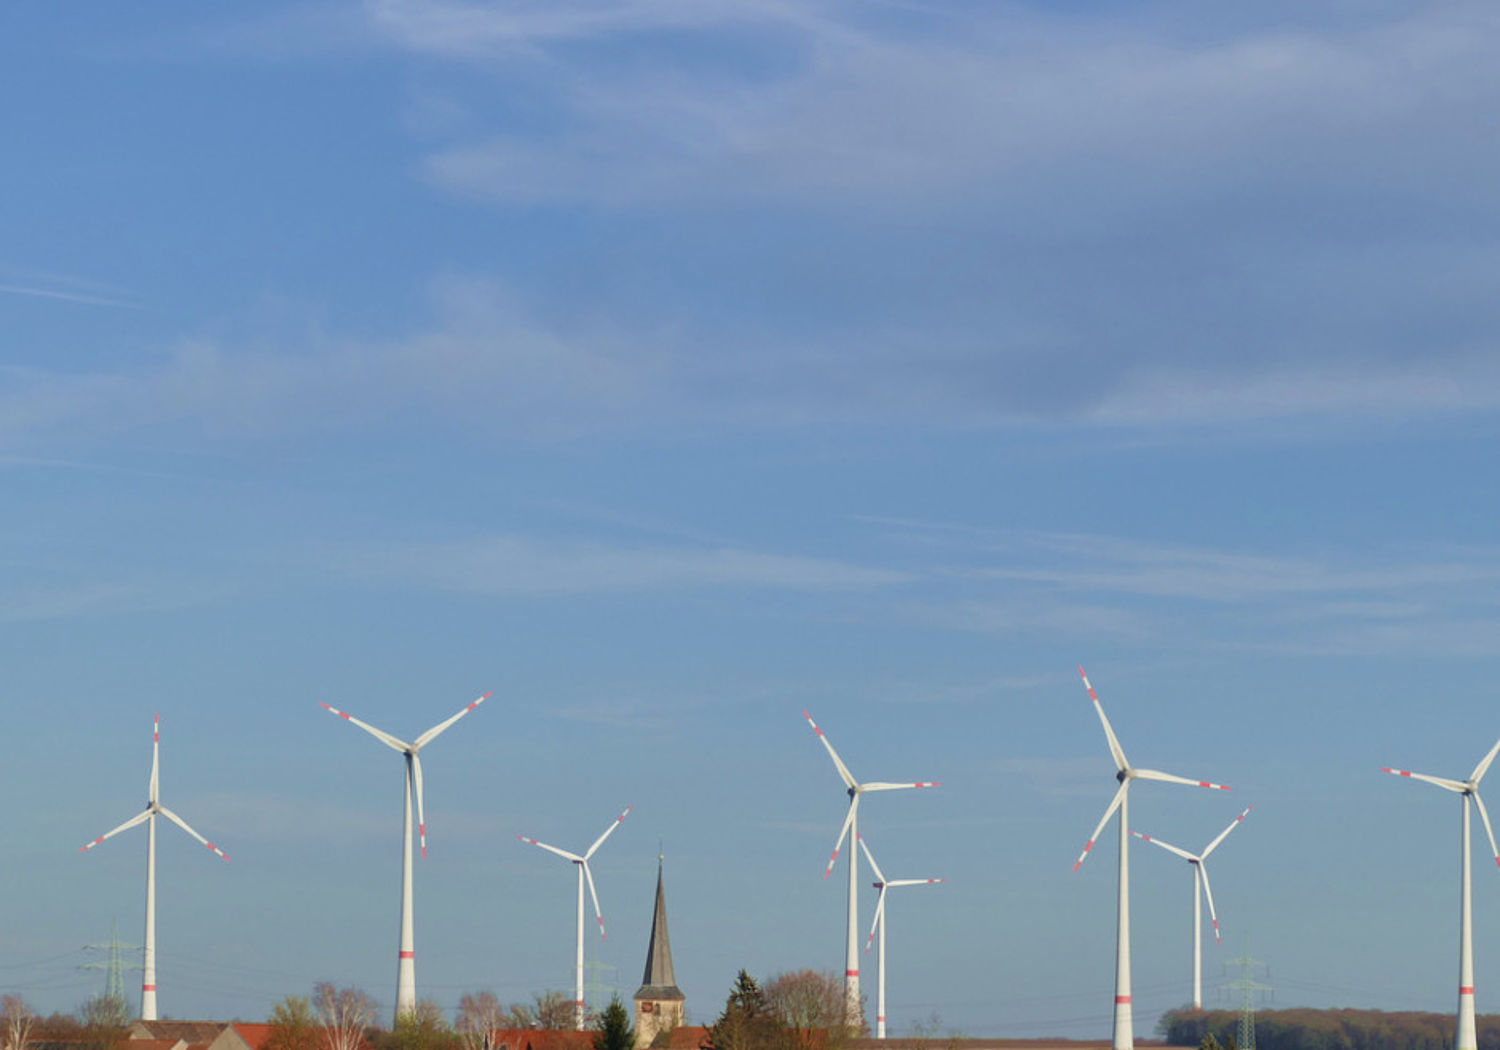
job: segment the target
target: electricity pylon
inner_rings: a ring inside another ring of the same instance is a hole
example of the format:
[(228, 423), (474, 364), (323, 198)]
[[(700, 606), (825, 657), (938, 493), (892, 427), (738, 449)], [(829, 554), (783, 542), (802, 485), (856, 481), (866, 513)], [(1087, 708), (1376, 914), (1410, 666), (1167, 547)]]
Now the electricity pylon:
[(1257, 996), (1268, 997), (1272, 991), (1272, 986), (1255, 980), (1256, 969), (1262, 969), (1269, 980), (1269, 967), (1262, 961), (1250, 958), (1247, 936), (1244, 956), (1225, 962), (1225, 967), (1239, 966), (1241, 976), (1237, 979), (1220, 986), (1221, 991), (1237, 992), (1240, 1000), (1240, 1016), (1236, 1041), (1236, 1050), (1255, 1050), (1255, 1030), (1254, 1011)]
[(118, 931), (118, 919), (112, 923), (112, 935), (109, 942), (84, 945), (87, 950), (105, 950), (109, 953), (106, 961), (81, 964), (81, 969), (103, 969), (107, 971), (105, 998), (114, 1000), (127, 1009), (123, 981), (123, 973), (125, 969), (137, 970), (142, 967), (133, 964), (127, 967), (123, 961), (123, 950), (139, 950), (140, 946), (121, 943)]

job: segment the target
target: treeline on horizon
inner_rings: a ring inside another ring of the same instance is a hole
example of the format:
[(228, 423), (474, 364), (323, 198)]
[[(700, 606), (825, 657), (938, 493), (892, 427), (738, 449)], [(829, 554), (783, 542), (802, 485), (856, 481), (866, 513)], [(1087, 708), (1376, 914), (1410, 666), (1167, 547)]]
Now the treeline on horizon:
[[(1255, 1050), (1452, 1050), (1456, 1020), (1453, 1014), (1417, 1012), (1389, 1012), (1367, 1009), (1293, 1009), (1255, 1011)], [(1239, 1011), (1217, 1010), (1206, 1011), (1184, 1008), (1165, 1012), (1157, 1028), (1167, 1044), (1200, 1047), (1211, 1034), (1220, 1047), (1232, 1047), (1237, 1037), (1240, 1017)], [(1500, 1050), (1500, 1015), (1482, 1015), (1476, 1018), (1478, 1050)]]

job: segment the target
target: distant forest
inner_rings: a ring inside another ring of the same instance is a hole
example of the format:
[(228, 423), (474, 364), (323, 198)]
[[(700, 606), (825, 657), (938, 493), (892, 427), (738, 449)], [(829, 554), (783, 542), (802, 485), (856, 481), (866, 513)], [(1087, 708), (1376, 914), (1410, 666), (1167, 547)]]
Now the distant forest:
[[(1456, 1020), (1453, 1014), (1346, 1009), (1258, 1010), (1255, 1015), (1255, 1043), (1257, 1050), (1452, 1050)], [(1230, 1047), (1238, 1031), (1239, 1015), (1238, 1011), (1178, 1009), (1164, 1013), (1158, 1027), (1167, 1044), (1198, 1047), (1210, 1033), (1221, 1047)], [(1482, 1015), (1477, 1018), (1478, 1050), (1500, 1050), (1500, 1015)]]

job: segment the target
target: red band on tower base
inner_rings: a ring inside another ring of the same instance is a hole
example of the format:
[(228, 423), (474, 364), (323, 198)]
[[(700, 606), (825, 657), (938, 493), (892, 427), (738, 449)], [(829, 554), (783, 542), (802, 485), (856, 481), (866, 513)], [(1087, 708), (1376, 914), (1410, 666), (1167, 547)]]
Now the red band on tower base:
[(1130, 996), (1121, 996), (1117, 995), (1115, 998), (1115, 1002), (1117, 1005), (1122, 1004), (1131, 1004), (1132, 1000)]

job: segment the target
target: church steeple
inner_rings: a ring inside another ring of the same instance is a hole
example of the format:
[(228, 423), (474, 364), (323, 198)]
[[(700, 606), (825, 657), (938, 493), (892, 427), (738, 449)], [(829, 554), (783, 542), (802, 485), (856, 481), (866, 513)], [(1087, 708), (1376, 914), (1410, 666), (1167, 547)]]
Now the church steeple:
[(641, 989), (634, 994), (636, 1005), (636, 1044), (637, 1049), (652, 1046), (659, 1034), (663, 1036), (682, 1024), (685, 996), (676, 985), (668, 930), (663, 877), (663, 857), (659, 854), (655, 906)]

